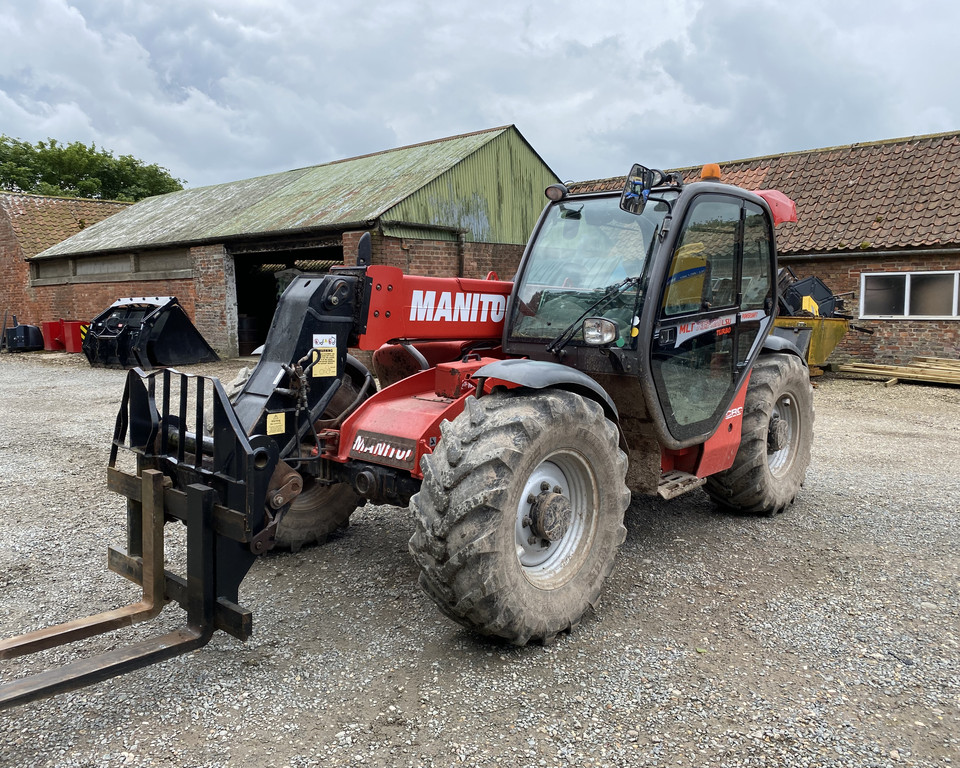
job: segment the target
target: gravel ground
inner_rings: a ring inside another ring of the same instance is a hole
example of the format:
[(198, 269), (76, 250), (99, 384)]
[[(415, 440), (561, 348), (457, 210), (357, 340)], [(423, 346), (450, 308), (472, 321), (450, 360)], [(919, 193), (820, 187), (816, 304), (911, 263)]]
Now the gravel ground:
[[(960, 763), (960, 522), (960, 390), (826, 378), (817, 386), (814, 458), (802, 495), (788, 513), (769, 520), (718, 514), (699, 490), (666, 503), (636, 498), (627, 513), (628, 534), (598, 613), (551, 647), (512, 648), (483, 641), (443, 618), (419, 589), (406, 544), (414, 526), (406, 510), (369, 506), (355, 515), (349, 528), (323, 546), (294, 554), (272, 554), (258, 561), (241, 589), (241, 601), (254, 611), (256, 634), (245, 644), (221, 634), (202, 650), (84, 690), (0, 713), (0, 765), (11, 766), (618, 766), (940, 766)], [(0, 634), (8, 635), (136, 600), (134, 587), (105, 569), (105, 544), (122, 541), (122, 500), (106, 491), (104, 467), (124, 373), (90, 368), (78, 356), (39, 353), (0, 356)], [(0, 681), (62, 662), (70, 654), (62, 649), (0, 663)], [(105, 648), (181, 621), (180, 610), (167, 608), (154, 625), (86, 643), (88, 651)], [(229, 379), (242, 363), (232, 361), (207, 369)]]

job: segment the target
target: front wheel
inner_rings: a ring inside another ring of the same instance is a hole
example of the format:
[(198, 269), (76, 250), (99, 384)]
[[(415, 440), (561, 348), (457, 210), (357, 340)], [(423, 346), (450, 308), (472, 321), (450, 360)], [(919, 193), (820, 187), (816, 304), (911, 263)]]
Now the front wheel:
[(446, 615), (471, 629), (521, 645), (533, 640), (547, 642), (576, 625), (587, 610), (597, 604), (603, 583), (612, 570), (617, 549), (626, 536), (622, 517), (631, 497), (624, 481), (628, 459), (618, 447), (618, 432), (596, 402), (565, 391), (549, 390), (537, 392), (513, 391), (467, 399), (464, 412), (452, 422), (443, 423), (438, 448), (422, 462), (424, 478), (421, 490), (411, 501), (417, 524), (409, 547), (421, 570), (420, 585)]
[(741, 443), (732, 467), (707, 479), (705, 490), (721, 507), (742, 512), (758, 514), (773, 514), (784, 511), (794, 500), (803, 482), (810, 459), (814, 416), (812, 389), (807, 369), (798, 357), (786, 353), (759, 357), (752, 372), (745, 399)]
[(343, 483), (324, 485), (309, 476), (303, 476), (303, 491), (297, 496), (281, 519), (276, 531), (276, 546), (296, 552), (306, 545), (325, 542), (328, 536), (339, 529), (347, 526), (350, 517), (362, 501), (349, 484)]
[[(349, 483), (323, 484), (308, 475), (303, 475), (303, 490), (293, 501), (289, 508), (281, 518), (276, 533), (276, 546), (296, 552), (307, 545), (324, 543), (330, 534), (347, 526), (350, 516), (362, 504), (362, 500)], [(341, 384), (324, 413), (323, 418), (333, 418), (338, 416), (354, 403), (362, 387), (349, 375), (345, 375)]]

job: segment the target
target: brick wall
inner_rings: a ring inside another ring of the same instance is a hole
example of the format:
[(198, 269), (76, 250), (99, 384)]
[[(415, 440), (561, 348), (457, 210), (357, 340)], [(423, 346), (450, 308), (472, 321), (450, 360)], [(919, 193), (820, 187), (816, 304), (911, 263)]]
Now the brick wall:
[(191, 248), (194, 273), (193, 287), (195, 291), (196, 305), (194, 312), (188, 312), (198, 330), (210, 345), (223, 357), (232, 357), (238, 354), (238, 318), (236, 302), (236, 279), (234, 258), (226, 254), (223, 244)]
[(43, 321), (60, 319), (86, 321), (91, 320), (118, 299), (141, 296), (176, 296), (188, 315), (192, 317), (195, 309), (192, 280), (149, 281), (107, 282), (36, 287), (28, 290), (35, 298), (31, 304), (33, 320), (29, 322), (39, 325)]
[[(442, 277), (460, 276), (484, 279), (490, 271), (495, 271), (501, 279), (511, 280), (518, 268), (524, 246), (509, 244), (438, 241), (388, 237), (376, 232), (371, 232), (372, 241), (373, 263), (397, 267), (409, 274)], [(343, 248), (345, 263), (351, 265), (355, 263), (357, 244), (363, 232), (350, 232), (343, 235)]]
[(846, 314), (854, 315), (853, 325), (873, 332), (860, 331), (852, 327), (830, 358), (830, 362), (841, 362), (853, 360), (890, 364), (906, 364), (919, 355), (960, 359), (960, 320), (935, 320), (859, 319), (860, 283), (862, 273), (960, 270), (960, 254), (918, 255), (910, 257), (906, 251), (903, 256), (878, 260), (876, 256), (851, 257), (817, 260), (790, 259), (782, 261), (800, 278), (816, 275), (836, 294), (852, 292), (851, 296), (844, 297)]
[(523, 252), (524, 246), (509, 244), (487, 243), (467, 243), (464, 258), (465, 276), (485, 278), (488, 272), (495, 271), (500, 280), (512, 280), (519, 266)]
[(12, 324), (12, 315), (16, 315), (20, 323), (39, 324), (33, 321), (33, 309), (26, 293), (29, 276), (28, 264), (23, 260), (23, 253), (9, 220), (6, 216), (0, 214), (0, 314), (8, 313), (8, 326)]
[(207, 342), (223, 356), (235, 356), (237, 352), (237, 315), (235, 302), (234, 267), (232, 258), (226, 258), (222, 246), (191, 249), (194, 265), (194, 278), (155, 280), (130, 280), (77, 283), (29, 287), (29, 265), (23, 258), (9, 227), (0, 220), (0, 312), (7, 311), (9, 326), (15, 313), (19, 323), (41, 326), (43, 322), (61, 319), (72, 321), (90, 321), (118, 299), (139, 296), (175, 296)]
[(196, 294), (192, 280), (100, 282), (29, 287), (30, 269), (7, 221), (0, 216), (0, 313), (8, 311), (8, 325), (12, 325), (12, 316), (16, 315), (19, 323), (41, 326), (43, 322), (62, 319), (70, 321), (90, 321), (118, 299), (134, 296), (176, 295), (189, 316), (193, 317), (196, 304)]
[[(440, 241), (429, 241), (403, 238), (387, 237), (378, 232), (371, 232), (372, 241), (373, 263), (400, 268), (405, 274), (413, 274), (438, 277), (447, 276), (456, 276), (459, 268), (458, 244), (454, 242)], [(360, 233), (348, 233), (351, 237), (344, 235), (344, 256), (347, 264), (355, 264), (356, 244)]]

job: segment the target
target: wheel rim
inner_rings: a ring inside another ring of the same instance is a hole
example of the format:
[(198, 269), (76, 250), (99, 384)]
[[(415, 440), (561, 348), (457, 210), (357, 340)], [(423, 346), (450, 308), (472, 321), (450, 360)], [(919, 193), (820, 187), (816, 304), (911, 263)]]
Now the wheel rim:
[[(535, 468), (526, 482), (518, 505), (515, 524), (517, 558), (525, 576), (534, 585), (546, 589), (556, 588), (567, 582), (578, 570), (590, 548), (596, 529), (596, 511), (599, 504), (597, 479), (589, 465), (580, 454), (570, 451), (558, 451), (549, 456)], [(540, 538), (538, 524), (533, 520), (537, 497), (543, 494), (559, 494), (564, 500), (560, 506), (568, 509), (565, 530), (553, 542)]]
[[(769, 469), (773, 475), (780, 476), (788, 470), (794, 456), (799, 437), (800, 421), (800, 415), (799, 408), (794, 397), (788, 394), (783, 394), (774, 404), (768, 428), (768, 453), (767, 457)], [(771, 436), (777, 433), (780, 435), (775, 444), (771, 445), (769, 441)]]

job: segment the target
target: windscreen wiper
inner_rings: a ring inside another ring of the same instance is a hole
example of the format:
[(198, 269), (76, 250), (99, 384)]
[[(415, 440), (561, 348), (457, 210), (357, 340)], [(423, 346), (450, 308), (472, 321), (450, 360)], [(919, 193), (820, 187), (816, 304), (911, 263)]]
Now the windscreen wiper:
[(627, 288), (640, 282), (640, 276), (629, 277), (618, 283), (608, 286), (604, 290), (604, 294), (589, 306), (572, 322), (561, 331), (546, 347), (546, 351), (558, 355), (562, 350), (572, 339), (576, 334), (582, 321), (602, 305), (621, 295)]

